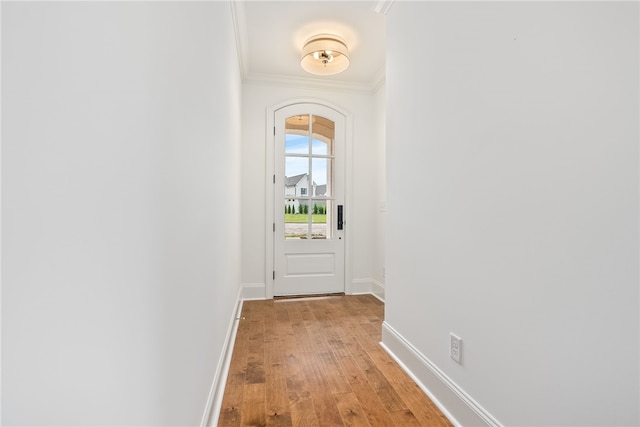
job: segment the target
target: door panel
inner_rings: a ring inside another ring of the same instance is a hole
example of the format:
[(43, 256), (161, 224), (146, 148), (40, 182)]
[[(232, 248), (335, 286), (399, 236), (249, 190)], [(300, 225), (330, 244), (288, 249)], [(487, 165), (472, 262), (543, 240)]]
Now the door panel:
[(324, 293), (344, 292), (344, 230), (337, 230), (337, 205), (344, 205), (345, 171), (345, 117), (333, 109), (316, 104), (294, 104), (275, 111), (274, 117), (275, 123), (275, 196), (274, 205), (276, 222), (274, 233), (274, 295), (298, 295)]
[(285, 254), (286, 262), (285, 261), (286, 266), (285, 277), (306, 276), (310, 274), (335, 274), (335, 254), (331, 253), (318, 253), (316, 254)]

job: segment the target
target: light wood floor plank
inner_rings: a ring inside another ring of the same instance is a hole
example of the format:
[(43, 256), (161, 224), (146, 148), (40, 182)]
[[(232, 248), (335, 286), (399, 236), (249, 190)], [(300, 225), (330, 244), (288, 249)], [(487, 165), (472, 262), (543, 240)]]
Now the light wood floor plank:
[(266, 397), (265, 392), (266, 388), (264, 383), (258, 384), (245, 384), (244, 391), (246, 405), (243, 405), (242, 418), (242, 426), (262, 427), (266, 425), (265, 400)]
[[(353, 391), (361, 405), (361, 407), (365, 409), (368, 420), (372, 426), (392, 426), (396, 425), (385, 408), (383, 403), (380, 398), (359, 368), (353, 358), (349, 356), (345, 356), (338, 359), (346, 372), (348, 372), (348, 378)], [(404, 427), (400, 425), (397, 427)]]
[(391, 418), (396, 426), (411, 427), (421, 426), (420, 422), (417, 419), (412, 412), (408, 409), (404, 410), (390, 413)]
[(286, 376), (287, 373), (282, 354), (279, 350), (279, 341), (273, 341), (265, 344), (265, 359), (267, 367), (265, 374), (265, 380), (266, 390), (269, 391), (266, 396), (267, 426), (291, 426), (292, 424), (287, 393)]
[(366, 416), (366, 411), (363, 409), (354, 393), (350, 392), (337, 395), (336, 398), (339, 411), (345, 426), (354, 427), (372, 427)]
[(426, 425), (441, 426), (445, 426), (449, 425), (449, 421), (439, 410), (431, 400), (425, 401), (416, 397), (421, 391), (417, 385), (413, 381), (409, 382), (403, 380), (404, 372), (395, 361), (391, 359), (383, 349), (376, 349), (368, 352), (371, 358), (377, 365), (389, 380), (396, 391), (406, 404), (411, 411), (411, 417), (419, 417)]
[(330, 389), (329, 384), (326, 378), (323, 374), (320, 364), (317, 362), (315, 353), (304, 353), (303, 363), (305, 375), (313, 403), (316, 416), (321, 426), (337, 426), (342, 425), (342, 420), (333, 394)]
[(353, 358), (369, 383), (378, 395), (383, 403), (388, 412), (393, 412), (407, 408), (405, 404), (391, 385), (387, 379), (377, 367), (363, 348), (356, 339), (350, 346), (350, 350)]
[(385, 305), (371, 295), (358, 295), (258, 301), (244, 302), (219, 419), (219, 426), (270, 426), (331, 427), (350, 426), (359, 427), (452, 426), (433, 403), (379, 345)]

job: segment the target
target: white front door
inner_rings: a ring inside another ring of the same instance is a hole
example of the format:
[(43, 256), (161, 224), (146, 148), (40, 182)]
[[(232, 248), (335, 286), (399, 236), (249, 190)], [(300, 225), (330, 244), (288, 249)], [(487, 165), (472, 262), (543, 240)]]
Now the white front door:
[(344, 232), (345, 168), (346, 119), (342, 114), (330, 108), (316, 104), (294, 104), (275, 111), (275, 174), (274, 285), (274, 296), (345, 292), (345, 236)]

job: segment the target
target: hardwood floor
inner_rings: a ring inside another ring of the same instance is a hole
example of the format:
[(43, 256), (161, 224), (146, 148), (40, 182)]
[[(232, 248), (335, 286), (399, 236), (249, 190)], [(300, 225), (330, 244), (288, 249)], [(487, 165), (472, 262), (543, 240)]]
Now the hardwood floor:
[(451, 426), (449, 422), (432, 402), (379, 345), (384, 304), (370, 295), (358, 295), (257, 301), (248, 301), (244, 303), (221, 409), (219, 426), (413, 426)]

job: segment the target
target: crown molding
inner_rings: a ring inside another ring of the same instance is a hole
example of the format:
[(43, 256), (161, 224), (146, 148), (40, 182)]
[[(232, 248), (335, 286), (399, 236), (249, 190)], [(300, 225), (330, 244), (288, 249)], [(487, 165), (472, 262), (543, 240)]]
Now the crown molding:
[(380, 68), (375, 75), (372, 81), (372, 93), (375, 93), (385, 84), (386, 80), (386, 64), (381, 67)]
[(386, 15), (390, 9), (394, 1), (395, 0), (379, 0), (373, 7), (373, 11), (381, 14)]
[(295, 77), (283, 75), (250, 73), (245, 77), (244, 81), (248, 83), (264, 83), (275, 84), (283, 86), (313, 88), (319, 89), (347, 91), (359, 93), (367, 93), (369, 94), (373, 92), (373, 86), (369, 84), (312, 78)]
[[(385, 70), (384, 66), (377, 72), (370, 83), (362, 83), (307, 77), (296, 77), (285, 75), (254, 73), (249, 70), (249, 59), (248, 36), (246, 20), (245, 0), (230, 0), (231, 9), (239, 67), (242, 81), (248, 83), (267, 83), (285, 86), (347, 91), (358, 93), (375, 93), (385, 82)], [(376, 12), (380, 7), (384, 14), (389, 9), (393, 0), (380, 0), (375, 7)]]
[(247, 69), (249, 61), (248, 58), (248, 40), (246, 23), (245, 6), (244, 1), (230, 0), (233, 25), (236, 41), (236, 46), (239, 65), (242, 79), (246, 77), (248, 71)]

